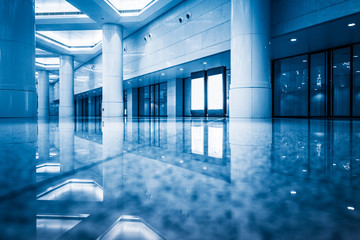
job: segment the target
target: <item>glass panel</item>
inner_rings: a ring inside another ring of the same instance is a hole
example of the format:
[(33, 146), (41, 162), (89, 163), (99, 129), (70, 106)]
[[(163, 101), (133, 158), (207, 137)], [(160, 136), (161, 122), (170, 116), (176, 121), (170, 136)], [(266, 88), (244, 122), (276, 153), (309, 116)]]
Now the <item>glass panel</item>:
[(201, 78), (196, 78), (191, 80), (191, 110), (204, 110), (204, 90), (205, 92), (204, 83), (204, 79), (203, 77)]
[(157, 84), (156, 86), (155, 84), (155, 88), (154, 92), (155, 90), (154, 94), (155, 92), (154, 106), (155, 116), (159, 116), (159, 84)]
[(204, 126), (191, 126), (191, 147), (192, 153), (197, 154), (204, 155)]
[(139, 96), (139, 116), (144, 116), (145, 113), (144, 108), (145, 103), (144, 100), (144, 87), (140, 87), (142, 88), (139, 88), (139, 94), (138, 92)]
[(144, 116), (149, 116), (150, 110), (150, 99), (149, 86), (145, 87), (144, 88), (144, 106), (143, 104), (144, 108)]
[(160, 85), (160, 94), (159, 98), (160, 110), (160, 116), (166, 116), (167, 114), (167, 83), (163, 83), (161, 84)]
[(341, 48), (343, 49), (334, 50), (333, 53), (333, 116), (350, 116), (350, 48)]
[(360, 45), (355, 45), (353, 49), (353, 116), (360, 116)]
[(310, 62), (311, 66), (310, 69), (310, 116), (326, 116), (326, 54), (324, 51), (323, 53), (313, 54), (310, 57)]
[(150, 112), (151, 116), (155, 116), (155, 97), (154, 86), (150, 86)]
[(207, 96), (208, 104), (208, 109), (211, 110), (222, 110), (223, 108), (223, 74), (216, 74), (218, 75), (213, 75), (208, 77), (208, 81), (207, 85), (208, 89), (208, 98)]
[(124, 115), (127, 116), (127, 93), (126, 89), (123, 93), (124, 103)]
[(280, 60), (275, 62), (274, 71), (274, 89), (275, 93), (274, 100), (274, 114), (277, 116), (307, 116), (308, 114), (308, 58), (306, 54), (301, 56)]

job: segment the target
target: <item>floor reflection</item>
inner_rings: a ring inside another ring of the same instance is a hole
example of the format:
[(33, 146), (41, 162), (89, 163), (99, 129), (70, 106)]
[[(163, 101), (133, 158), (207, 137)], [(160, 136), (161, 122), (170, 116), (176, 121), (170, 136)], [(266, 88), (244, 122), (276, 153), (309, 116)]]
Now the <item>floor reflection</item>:
[(99, 237), (107, 240), (111, 233), (126, 239), (248, 239), (356, 239), (359, 233), (358, 227), (360, 212), (358, 184), (360, 173), (360, 121), (336, 120), (278, 119), (258, 120), (185, 118), (181, 119), (151, 118), (107, 119), (89, 119), (81, 118), (74, 121), (64, 119), (50, 121), (2, 120), (0, 126), (3, 136), (1, 140), (0, 190), (1, 230), (5, 239), (95, 239)]

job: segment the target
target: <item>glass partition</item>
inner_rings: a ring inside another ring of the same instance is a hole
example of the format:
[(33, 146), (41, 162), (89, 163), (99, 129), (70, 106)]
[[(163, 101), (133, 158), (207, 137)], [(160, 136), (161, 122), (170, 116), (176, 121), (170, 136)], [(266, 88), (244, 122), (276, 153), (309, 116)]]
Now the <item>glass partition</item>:
[(355, 45), (353, 49), (353, 116), (360, 117), (360, 44), (356, 45)]
[(275, 75), (274, 84), (274, 116), (308, 116), (308, 55), (301, 55), (303, 56), (294, 57), (276, 61), (274, 65), (274, 77)]
[(326, 51), (321, 53), (317, 53), (310, 56), (310, 116), (326, 116), (326, 91), (327, 87), (326, 80)]
[(333, 98), (332, 100), (333, 104), (332, 108), (333, 112), (333, 116), (350, 116), (350, 69), (351, 71), (350, 64), (350, 47), (347, 48), (337, 49), (333, 51), (332, 78), (333, 88), (332, 90)]

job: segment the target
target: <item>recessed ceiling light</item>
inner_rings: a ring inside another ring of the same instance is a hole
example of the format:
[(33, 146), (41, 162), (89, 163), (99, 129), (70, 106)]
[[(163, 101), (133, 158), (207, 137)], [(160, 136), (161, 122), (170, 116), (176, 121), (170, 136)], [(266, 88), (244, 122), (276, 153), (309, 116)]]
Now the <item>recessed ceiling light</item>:
[(166, 73), (161, 73), (162, 76), (166, 75), (164, 74)]
[(180, 67), (180, 71), (183, 71), (185, 69), (181, 68)]
[(349, 23), (348, 26), (351, 27), (355, 26), (357, 24), (353, 23)]
[(306, 59), (302, 61), (305, 63), (308, 61)]
[(203, 62), (204, 65), (207, 65), (207, 62)]
[(358, 55), (355, 55), (352, 57), (357, 58), (358, 58)]
[(291, 42), (296, 42), (298, 40), (295, 38), (290, 39)]

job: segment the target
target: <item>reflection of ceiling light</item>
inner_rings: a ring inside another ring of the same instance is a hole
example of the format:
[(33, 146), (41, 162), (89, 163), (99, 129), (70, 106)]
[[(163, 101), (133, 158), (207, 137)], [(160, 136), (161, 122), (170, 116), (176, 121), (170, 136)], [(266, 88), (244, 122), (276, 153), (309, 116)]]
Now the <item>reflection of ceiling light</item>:
[(180, 71), (183, 71), (185, 69), (181, 68), (180, 67)]
[(204, 65), (207, 65), (207, 62), (203, 62)]
[(358, 58), (358, 55), (355, 55), (352, 57), (357, 58)]
[(291, 191), (290, 193), (293, 195), (297, 194), (296, 193), (296, 191)]
[(165, 73), (160, 74), (163, 76), (165, 76)]
[(351, 23), (347, 25), (350, 27), (352, 27), (356, 25), (355, 23)]
[(286, 73), (281, 74), (284, 76), (286, 76)]
[(296, 42), (298, 40), (295, 38), (290, 39), (291, 42)]
[(308, 61), (306, 59), (302, 61), (305, 63)]
[(360, 73), (360, 70), (357, 70), (356, 73)]

